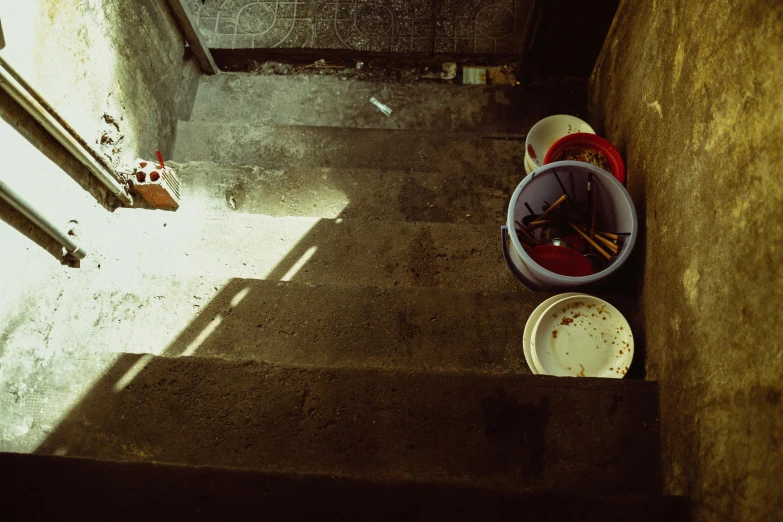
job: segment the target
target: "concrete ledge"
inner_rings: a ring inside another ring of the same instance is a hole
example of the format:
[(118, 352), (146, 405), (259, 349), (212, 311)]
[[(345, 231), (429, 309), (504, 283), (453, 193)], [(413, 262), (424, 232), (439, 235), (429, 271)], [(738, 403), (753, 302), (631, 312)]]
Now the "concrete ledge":
[(657, 522), (662, 520), (681, 522), (688, 520), (688, 506), (683, 498), (654, 495), (626, 495), (607, 497), (592, 497), (559, 491), (545, 492), (499, 492), (467, 486), (406, 482), (374, 482), (322, 476), (246, 472), (226, 469), (152, 464), (105, 462), (83, 459), (13, 454), (0, 454), (0, 467), (14, 479), (5, 489), (4, 511), (13, 519), (46, 520), (185, 520), (247, 520), (263, 516), (265, 520), (417, 521), (552, 521), (580, 520), (586, 522)]
[[(346, 477), (443, 482), (508, 490), (531, 489), (541, 490), (562, 489), (588, 494), (649, 493), (660, 491), (656, 382), (553, 378), (539, 376), (331, 369), (306, 369), (185, 357), (176, 359), (122, 354), (36, 450), (40, 453), (54, 453), (102, 459), (236, 467), (251, 470), (326, 474)], [(63, 384), (59, 373), (40, 385), (54, 389)], [(56, 367), (66, 367), (67, 361), (56, 358), (50, 362)]]

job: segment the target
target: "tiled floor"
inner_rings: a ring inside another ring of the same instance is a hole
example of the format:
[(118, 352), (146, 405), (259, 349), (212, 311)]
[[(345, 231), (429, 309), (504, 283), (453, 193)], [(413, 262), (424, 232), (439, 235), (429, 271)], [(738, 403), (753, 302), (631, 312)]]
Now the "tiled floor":
[(532, 0), (265, 0), (187, 0), (210, 47), (215, 48), (307, 48), (397, 52), (426, 52), (451, 53), (513, 54), (519, 52)]

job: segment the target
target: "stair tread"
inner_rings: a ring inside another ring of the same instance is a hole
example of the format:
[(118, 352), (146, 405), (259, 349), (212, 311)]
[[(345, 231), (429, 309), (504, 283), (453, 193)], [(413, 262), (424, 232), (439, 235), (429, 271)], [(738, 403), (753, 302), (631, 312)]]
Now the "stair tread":
[[(272, 125), (293, 125), (445, 131), (507, 132), (516, 133), (525, 132), (539, 120), (552, 114), (562, 113), (579, 115), (586, 112), (586, 94), (584, 81), (552, 82), (544, 84), (511, 86), (473, 86), (431, 83), (383, 83), (360, 81), (343, 81), (338, 78), (305, 75), (267, 76), (245, 73), (225, 73), (210, 77), (202, 77), (191, 117), (192, 122), (248, 122)], [(369, 102), (373, 96), (393, 109), (388, 118)]]
[(112, 460), (151, 461), (240, 468), (267, 471), (332, 474), (349, 477), (447, 482), (505, 489), (559, 489), (608, 494), (659, 491), (657, 383), (600, 379), (570, 379), (538, 376), (396, 371), (373, 369), (308, 369), (192, 357), (172, 358), (122, 354), (115, 358), (102, 357), (107, 365), (85, 393), (73, 390), (73, 374), (100, 363), (101, 356), (79, 361), (56, 355), (46, 367), (38, 367), (36, 375), (18, 376), (26, 381), (29, 392), (7, 406), (9, 419), (29, 401), (42, 401), (29, 390), (55, 397), (59, 393), (81, 398), (35, 451)]
[(266, 169), (327, 167), (455, 173), (488, 172), (514, 173), (524, 177), (524, 139), (502, 139), (492, 136), (447, 132), (303, 126), (267, 125), (255, 123), (197, 122), (179, 121), (176, 146), (173, 160), (178, 162), (207, 161), (227, 165), (253, 165)]
[[(188, 355), (304, 366), (488, 371), (493, 372), (528, 372), (522, 351), (521, 337), (528, 316), (549, 294), (513, 292), (473, 292), (451, 289), (403, 287), (386, 288), (343, 286), (236, 278), (228, 279), (154, 275), (141, 278), (123, 277), (101, 271), (75, 273), (62, 291), (56, 310), (38, 315), (53, 325), (47, 337), (48, 349), (70, 354), (110, 352), (149, 353), (171, 357)], [(9, 332), (7, 341), (10, 348), (20, 342)], [(91, 345), (83, 346), (88, 337)]]
[(290, 279), (298, 281), (384, 287), (403, 286), (426, 286), (475, 290), (526, 291), (513, 278), (506, 267), (499, 244), (499, 225), (384, 221), (368, 222), (345, 219), (324, 219), (308, 217), (276, 217), (235, 212), (209, 212), (196, 208), (181, 207), (177, 212), (119, 209), (111, 216), (107, 225), (112, 233), (101, 234), (101, 243), (92, 250), (101, 250), (92, 261), (100, 261), (102, 269), (134, 273), (197, 275), (208, 277), (238, 277), (273, 280)]
[(173, 165), (183, 183), (183, 205), (196, 205), (208, 211), (230, 210), (276, 216), (309, 216), (329, 218), (341, 217), (369, 221), (411, 221), (465, 223), (504, 223), (511, 193), (523, 178), (516, 172), (477, 171), (466, 173), (383, 171), (368, 169), (297, 168), (264, 170), (258, 167), (223, 165), (207, 162), (190, 162)]
[(247, 520), (262, 512), (269, 520), (354, 520), (358, 521), (419, 520), (423, 521), (460, 520), (558, 521), (575, 520), (609, 522), (631, 520), (647, 522), (688, 520), (688, 503), (683, 497), (633, 494), (591, 497), (572, 492), (513, 492), (488, 490), (474, 487), (428, 483), (361, 481), (335, 477), (260, 473), (217, 468), (203, 468), (145, 463), (104, 462), (87, 459), (33, 455), (0, 454), (0, 467), (15, 479), (6, 488), (6, 513), (24, 513), (26, 519), (196, 520)]

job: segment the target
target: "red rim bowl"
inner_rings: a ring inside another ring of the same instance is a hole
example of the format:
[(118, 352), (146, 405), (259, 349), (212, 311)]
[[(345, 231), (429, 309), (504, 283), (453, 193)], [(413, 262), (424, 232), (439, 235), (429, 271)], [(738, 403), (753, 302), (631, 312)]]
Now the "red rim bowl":
[(528, 253), (535, 262), (544, 268), (559, 275), (574, 277), (583, 277), (593, 274), (592, 266), (589, 260), (578, 252), (566, 247), (550, 245), (540, 245), (530, 249)]
[(597, 135), (584, 133), (576, 133), (564, 137), (555, 142), (547, 152), (544, 160), (544, 164), (548, 164), (556, 161), (560, 161), (563, 155), (574, 149), (579, 149), (590, 148), (601, 153), (606, 157), (610, 164), (612, 169), (612, 175), (622, 183), (625, 183), (626, 175), (625, 166), (621, 156), (615, 147), (607, 140)]

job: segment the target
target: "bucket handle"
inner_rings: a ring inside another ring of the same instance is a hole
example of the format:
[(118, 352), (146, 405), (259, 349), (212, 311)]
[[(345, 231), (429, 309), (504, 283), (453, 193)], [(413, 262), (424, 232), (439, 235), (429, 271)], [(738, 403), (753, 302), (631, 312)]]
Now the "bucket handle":
[(520, 271), (511, 259), (507, 245), (508, 227), (504, 225), (501, 228), (501, 241), (504, 258), (510, 270), (516, 279), (520, 281), (527, 289), (534, 291), (541, 291), (545, 290), (532, 282), (524, 275)]

